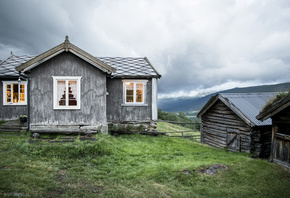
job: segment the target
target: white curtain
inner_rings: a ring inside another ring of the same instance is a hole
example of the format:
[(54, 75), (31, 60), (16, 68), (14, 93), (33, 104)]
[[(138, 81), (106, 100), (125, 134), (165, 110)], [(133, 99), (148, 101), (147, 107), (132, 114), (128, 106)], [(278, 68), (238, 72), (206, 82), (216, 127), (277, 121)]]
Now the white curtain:
[(69, 87), (71, 87), (71, 94), (73, 94), (73, 96), (76, 100), (77, 98), (77, 81), (69, 81)]
[(143, 83), (137, 83), (136, 86), (136, 102), (143, 102)]
[(65, 90), (66, 92), (66, 82), (64, 81), (57, 81), (57, 96), (60, 107), (61, 106), (65, 105), (66, 95)]

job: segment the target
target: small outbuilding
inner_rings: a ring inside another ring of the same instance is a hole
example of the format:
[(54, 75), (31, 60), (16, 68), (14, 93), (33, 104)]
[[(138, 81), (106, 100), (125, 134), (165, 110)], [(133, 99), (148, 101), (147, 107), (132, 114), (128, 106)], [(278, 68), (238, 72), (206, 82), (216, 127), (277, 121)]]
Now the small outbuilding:
[(267, 119), (272, 118), (272, 142), (270, 159), (277, 163), (285, 166), (290, 169), (290, 91), (286, 96), (281, 98), (277, 97), (276, 99), (269, 102), (263, 109), (257, 117), (257, 119), (262, 120), (262, 121)]
[(269, 157), (271, 146), (271, 126), (272, 122), (270, 118), (263, 121), (259, 121), (255, 117), (270, 98), (274, 97), (278, 93), (267, 93), (220, 93), (210, 98), (210, 99), (197, 115), (202, 120), (201, 135), (201, 142), (214, 147), (222, 148), (226, 148), (231, 151), (244, 152), (252, 153), (260, 157)]

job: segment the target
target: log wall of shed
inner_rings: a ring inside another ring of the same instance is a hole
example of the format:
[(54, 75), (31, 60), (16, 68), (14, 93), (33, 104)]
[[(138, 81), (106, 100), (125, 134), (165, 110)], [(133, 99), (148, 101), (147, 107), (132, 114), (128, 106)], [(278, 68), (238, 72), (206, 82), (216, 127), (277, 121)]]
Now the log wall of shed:
[(240, 151), (247, 152), (251, 152), (251, 135), (250, 137), (251, 128), (229, 108), (222, 102), (219, 100), (204, 114), (203, 114), (201, 118), (203, 123), (202, 134), (203, 143), (219, 148), (223, 148), (227, 147), (227, 136), (230, 131), (240, 133)]
[[(31, 130), (38, 131), (79, 131), (86, 128), (90, 131), (90, 127), (107, 127), (106, 110), (106, 74), (94, 66), (83, 60), (71, 53), (67, 52), (63, 52), (55, 57), (39, 65), (31, 70), (28, 74), (31, 78), (30, 88), (31, 90), (30, 94), (31, 102), (30, 108), (31, 116)], [(53, 109), (53, 80), (52, 76), (81, 76), (81, 105), (80, 109)], [(107, 130), (103, 128), (100, 130)]]
[(283, 110), (272, 118), (273, 123), (273, 127), (272, 132), (273, 130), (272, 138), (272, 142), (271, 157), (274, 161), (287, 167), (290, 168), (290, 107), (287, 107), (287, 108)]

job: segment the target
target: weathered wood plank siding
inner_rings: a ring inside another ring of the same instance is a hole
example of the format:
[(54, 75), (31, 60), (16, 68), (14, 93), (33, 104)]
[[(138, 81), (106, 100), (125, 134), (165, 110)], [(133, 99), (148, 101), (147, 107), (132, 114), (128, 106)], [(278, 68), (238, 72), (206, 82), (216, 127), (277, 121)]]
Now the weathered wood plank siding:
[[(107, 127), (106, 114), (106, 74), (73, 54), (64, 52), (34, 68), (30, 71), (32, 72), (28, 74), (31, 78), (31, 90), (30, 94), (31, 102), (30, 110), (31, 114), (31, 130), (61, 130), (78, 130), (82, 127), (87, 126), (102, 126)], [(52, 76), (82, 76), (81, 83), (81, 108), (76, 110), (55, 110), (53, 107), (53, 80)]]
[(250, 132), (251, 128), (243, 121), (232, 111), (223, 103), (221, 101), (217, 101), (202, 117), (203, 127), (203, 142), (212, 146), (220, 148), (224, 148), (227, 147), (227, 142), (228, 132), (235, 131), (239, 132), (240, 136), (241, 145), (240, 146), (240, 151), (250, 152)]
[(288, 107), (273, 117), (272, 116), (273, 126), (273, 136), (272, 144), (271, 157), (274, 161), (287, 167), (290, 168), (290, 107)]
[[(3, 105), (3, 98), (4, 100), (3, 93), (3, 84), (1, 79), (0, 82), (0, 120), (11, 120), (18, 119), (20, 115), (27, 115), (27, 105)], [(4, 80), (7, 81), (9, 80)]]
[(108, 79), (107, 82), (107, 91), (109, 94), (107, 97), (107, 118), (109, 122), (120, 122), (120, 123), (128, 121), (133, 121), (150, 122), (150, 121), (152, 117), (152, 80), (150, 79), (149, 78), (146, 87), (145, 104), (147, 105), (139, 106), (124, 106), (123, 101), (123, 83), (122, 79)]
[(262, 157), (266, 157), (270, 155), (271, 135), (271, 126), (256, 127), (252, 127), (248, 125), (237, 115), (229, 108), (222, 102), (219, 99), (207, 112), (203, 114), (201, 118), (202, 120), (202, 139), (201, 137), (202, 142), (214, 147), (223, 148), (227, 148), (232, 151), (238, 151), (252, 153), (256, 154)]

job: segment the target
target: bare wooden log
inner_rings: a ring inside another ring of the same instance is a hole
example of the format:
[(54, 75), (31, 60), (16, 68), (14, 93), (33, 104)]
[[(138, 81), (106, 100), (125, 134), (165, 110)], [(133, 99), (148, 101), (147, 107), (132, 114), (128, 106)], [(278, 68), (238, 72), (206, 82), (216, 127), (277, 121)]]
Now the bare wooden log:
[(205, 135), (206, 134), (210, 134), (225, 138), (227, 137), (227, 134), (225, 133), (219, 132), (211, 129), (208, 129), (204, 130)]
[(204, 137), (204, 143), (205, 143), (214, 147), (220, 148), (224, 148), (227, 146), (225, 145), (227, 144), (223, 143), (216, 142), (206, 137), (205, 139)]
[(245, 125), (245, 123), (239, 120), (229, 119), (225, 118), (221, 118), (213, 116), (209, 116), (203, 120), (207, 120), (212, 122), (216, 122), (222, 124), (230, 125), (235, 126), (239, 126), (244, 127), (248, 125)]
[(206, 138), (211, 139), (213, 143), (214, 142), (221, 143), (222, 144), (226, 144), (226, 139), (221, 139), (215, 136), (207, 135)]

